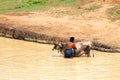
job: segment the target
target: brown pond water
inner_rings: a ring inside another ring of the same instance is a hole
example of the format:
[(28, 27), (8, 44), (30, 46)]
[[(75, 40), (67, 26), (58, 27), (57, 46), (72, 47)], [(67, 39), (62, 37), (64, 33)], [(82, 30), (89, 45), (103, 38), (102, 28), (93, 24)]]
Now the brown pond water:
[(54, 52), (50, 49), (52, 49), (53, 45), (40, 44), (36, 43), (17, 40), (5, 38), (0, 37), (0, 80), (119, 80), (120, 78), (120, 54), (118, 53), (106, 53), (94, 51), (91, 52), (95, 54), (95, 57), (88, 58), (86, 57), (80, 57), (69, 59), (67, 59), (63, 58), (63, 55), (57, 53), (57, 51)]

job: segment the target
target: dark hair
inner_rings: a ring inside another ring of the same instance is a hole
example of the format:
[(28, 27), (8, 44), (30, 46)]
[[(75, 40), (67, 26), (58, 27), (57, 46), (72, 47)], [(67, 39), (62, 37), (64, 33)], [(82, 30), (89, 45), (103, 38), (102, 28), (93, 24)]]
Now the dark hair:
[(74, 41), (74, 37), (70, 37), (70, 42), (73, 42)]

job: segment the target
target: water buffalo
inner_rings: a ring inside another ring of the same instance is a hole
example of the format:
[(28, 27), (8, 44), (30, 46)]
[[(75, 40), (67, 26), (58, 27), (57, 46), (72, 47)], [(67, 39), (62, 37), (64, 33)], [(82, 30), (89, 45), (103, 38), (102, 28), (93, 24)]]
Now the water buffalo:
[[(90, 57), (91, 56), (90, 51), (92, 47), (92, 45), (93, 45), (91, 41), (80, 41), (82, 42), (77, 42), (75, 43), (76, 49), (73, 49), (74, 57), (78, 57), (84, 54), (88, 56), (86, 57)], [(65, 46), (64, 48), (65, 43), (54, 43), (54, 46), (52, 50), (58, 50), (58, 54), (59, 52), (63, 54), (64, 54)], [(93, 56), (94, 58), (94, 53)]]

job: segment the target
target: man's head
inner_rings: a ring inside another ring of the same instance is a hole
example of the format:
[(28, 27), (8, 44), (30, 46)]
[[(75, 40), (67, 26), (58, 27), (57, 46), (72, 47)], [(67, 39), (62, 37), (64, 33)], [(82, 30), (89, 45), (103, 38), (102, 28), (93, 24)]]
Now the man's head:
[(70, 42), (74, 42), (74, 37), (70, 37)]

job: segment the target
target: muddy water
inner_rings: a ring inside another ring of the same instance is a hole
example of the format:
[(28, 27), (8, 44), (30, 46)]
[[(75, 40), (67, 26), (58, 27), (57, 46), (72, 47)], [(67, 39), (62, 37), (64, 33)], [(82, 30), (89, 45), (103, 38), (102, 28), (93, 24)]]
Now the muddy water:
[(94, 51), (91, 52), (95, 54), (95, 57), (88, 58), (83, 56), (84, 57), (80, 57), (71, 59), (66, 59), (60, 54), (59, 54), (56, 52), (51, 51), (52, 45), (40, 44), (31, 42), (27, 42), (18, 40), (4, 38), (0, 37), (0, 80), (119, 80), (120, 78), (120, 54), (118, 53), (106, 53)]

